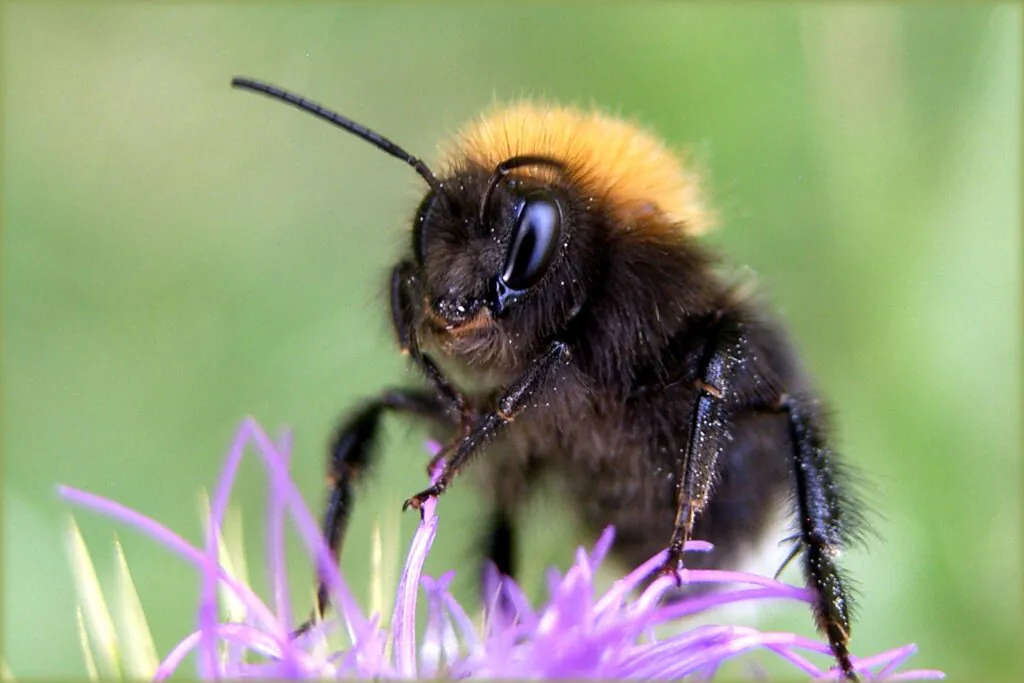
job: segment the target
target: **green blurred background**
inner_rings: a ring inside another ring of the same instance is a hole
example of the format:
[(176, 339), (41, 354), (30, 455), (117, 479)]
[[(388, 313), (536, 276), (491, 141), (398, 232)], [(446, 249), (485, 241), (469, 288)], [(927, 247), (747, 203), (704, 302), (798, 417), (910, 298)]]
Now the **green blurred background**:
[[(847, 557), (864, 591), (854, 650), (866, 654), (914, 640), (922, 647), (914, 664), (989, 678), (1016, 671), (1021, 601), (1020, 549), (1020, 7), (975, 4), (882, 6), (802, 5), (339, 5), (157, 6), (7, 3), (3, 29), (3, 657), (18, 677), (84, 674), (74, 623), (75, 597), (62, 540), (69, 509), (54, 497), (58, 480), (113, 497), (198, 540), (197, 491), (214, 483), (227, 445), (242, 416), (253, 414), (270, 430), (295, 429), (295, 477), (316, 507), (321, 496), (323, 443), (342, 410), (387, 384), (411, 379), (392, 344), (381, 297), (387, 269), (406, 245), (406, 224), (424, 187), (409, 169), (311, 117), (227, 86), (233, 75), (261, 77), (339, 109), (430, 159), (436, 144), (493, 101), (529, 95), (608, 108), (636, 119), (700, 159), (724, 222), (708, 240), (758, 276), (835, 408), (843, 449), (874, 481), (881, 539)], [(103, 578), (113, 574), (112, 532), (122, 538), (161, 656), (192, 627), (197, 588), (192, 571), (144, 538), (83, 512), (78, 516)], [(358, 595), (366, 595), (370, 531), (376, 518), (408, 539), (415, 517), (398, 515), (401, 499), (422, 486), (421, 432), (390, 423), (382, 465), (363, 497), (343, 563)], [(459, 596), (472, 600), (471, 544), (482, 503), (467, 484), (447, 494), (430, 573), (462, 567)], [(534, 515), (526, 585), (536, 594), (542, 565), (570, 562), (573, 526)], [(244, 468), (240, 494), (255, 582), (261, 586), (263, 476), (252, 462)], [(810, 632), (808, 614), (791, 607), (761, 624)], [(295, 547), (294, 598), (306, 605), (308, 573)], [(394, 534), (387, 534), (393, 555), (405, 553)], [(562, 519), (551, 503), (539, 514)]]

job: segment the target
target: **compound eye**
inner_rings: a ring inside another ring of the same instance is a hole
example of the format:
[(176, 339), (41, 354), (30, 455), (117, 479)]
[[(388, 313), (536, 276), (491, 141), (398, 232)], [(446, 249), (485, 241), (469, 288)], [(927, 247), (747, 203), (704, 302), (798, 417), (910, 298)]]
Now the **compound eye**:
[(414, 254), (419, 264), (422, 266), (425, 260), (426, 244), (426, 231), (430, 215), (437, 203), (437, 196), (434, 192), (430, 192), (425, 196), (417, 210), (412, 229), (413, 237), (413, 248)]
[(511, 290), (524, 290), (537, 284), (551, 264), (560, 238), (561, 226), (561, 209), (554, 197), (548, 191), (537, 191), (527, 196), (522, 202), (513, 231), (511, 245), (505, 259), (501, 280)]

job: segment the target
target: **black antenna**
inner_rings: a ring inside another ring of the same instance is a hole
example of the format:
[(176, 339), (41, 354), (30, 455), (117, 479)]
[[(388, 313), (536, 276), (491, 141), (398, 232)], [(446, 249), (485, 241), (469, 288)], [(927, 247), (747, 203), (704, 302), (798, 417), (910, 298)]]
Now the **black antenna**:
[(364, 126), (318, 104), (295, 94), (265, 83), (244, 77), (234, 77), (231, 82), (232, 87), (253, 91), (284, 102), (329, 122), (366, 141), (392, 156), (397, 158), (412, 166), (439, 196), (443, 194), (439, 182), (424, 162), (406, 152), (400, 147), (383, 136)]

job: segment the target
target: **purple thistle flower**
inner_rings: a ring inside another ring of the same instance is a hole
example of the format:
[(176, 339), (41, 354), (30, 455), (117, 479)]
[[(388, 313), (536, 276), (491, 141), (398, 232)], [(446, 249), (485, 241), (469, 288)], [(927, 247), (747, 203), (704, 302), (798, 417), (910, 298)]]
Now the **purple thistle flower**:
[[(698, 675), (706, 679), (726, 660), (758, 648), (773, 653), (814, 679), (834, 677), (836, 673), (810, 662), (806, 653), (830, 654), (827, 643), (793, 634), (726, 625), (700, 625), (659, 640), (653, 635), (654, 627), (726, 604), (765, 599), (811, 602), (808, 590), (751, 574), (713, 570), (683, 570), (683, 582), (719, 584), (720, 589), (665, 604), (661, 599), (675, 584), (666, 576), (644, 586), (644, 579), (666, 559), (663, 551), (599, 594), (594, 578), (613, 541), (612, 529), (605, 530), (591, 552), (578, 548), (574, 565), (563, 576), (551, 570), (548, 601), (534, 607), (513, 580), (491, 571), (485, 578), (483, 628), (479, 627), (449, 592), (452, 571), (434, 580), (421, 572), (437, 531), (436, 500), (426, 502), (399, 582), (389, 627), (381, 626), (380, 615), (365, 616), (333, 562), (315, 520), (288, 475), (290, 439), (275, 444), (251, 418), (243, 423), (230, 449), (212, 503), (204, 547), (195, 547), (156, 521), (105, 498), (62, 485), (58, 491), (66, 499), (137, 528), (198, 569), (202, 587), (197, 613), (198, 628), (169, 652), (156, 670), (155, 679), (167, 678), (193, 651), (201, 678), (551, 678), (664, 679)], [(273, 593), (271, 607), (226, 568), (217, 554), (225, 513), (241, 459), (251, 442), (270, 475), (267, 550)], [(313, 563), (329, 588), (338, 616), (327, 619), (296, 640), (289, 637), (295, 613), (288, 601), (283, 539), (286, 515), (290, 516)], [(853, 659), (864, 679), (942, 679), (943, 673), (929, 669), (896, 672), (917, 649), (912, 644), (868, 658)], [(220, 619), (217, 600), (218, 591), (227, 591), (245, 608), (241, 623)], [(422, 635), (416, 629), (417, 602), (422, 593), (426, 603), (426, 624)], [(327, 634), (341, 630), (346, 640), (340, 648), (327, 647)], [(691, 541), (687, 552), (710, 550), (706, 542)]]

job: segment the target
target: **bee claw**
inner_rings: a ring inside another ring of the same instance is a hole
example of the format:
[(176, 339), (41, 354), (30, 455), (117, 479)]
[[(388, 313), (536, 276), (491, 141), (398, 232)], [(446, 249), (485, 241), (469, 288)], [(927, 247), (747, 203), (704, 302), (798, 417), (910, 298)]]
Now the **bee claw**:
[(413, 496), (405, 501), (402, 508), (403, 512), (411, 508), (421, 510), (422, 507), (429, 499), (438, 497), (445, 488), (436, 484), (435, 485)]
[(683, 573), (684, 569), (682, 558), (682, 554), (670, 550), (670, 555), (657, 571), (655, 578), (660, 578), (666, 576), (670, 576), (674, 579), (677, 589), (683, 586)]

